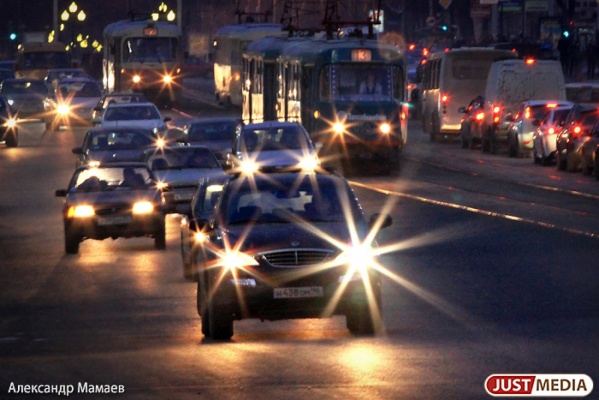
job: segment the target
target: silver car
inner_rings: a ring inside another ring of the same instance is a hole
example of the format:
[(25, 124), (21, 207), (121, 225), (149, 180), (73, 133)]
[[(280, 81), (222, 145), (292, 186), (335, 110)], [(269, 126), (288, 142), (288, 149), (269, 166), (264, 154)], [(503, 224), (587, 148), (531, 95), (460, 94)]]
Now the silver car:
[(553, 107), (538, 125), (533, 134), (533, 149), (532, 153), (534, 163), (539, 163), (543, 165), (548, 165), (555, 159), (556, 147), (556, 140), (558, 132), (565, 120), (572, 106)]

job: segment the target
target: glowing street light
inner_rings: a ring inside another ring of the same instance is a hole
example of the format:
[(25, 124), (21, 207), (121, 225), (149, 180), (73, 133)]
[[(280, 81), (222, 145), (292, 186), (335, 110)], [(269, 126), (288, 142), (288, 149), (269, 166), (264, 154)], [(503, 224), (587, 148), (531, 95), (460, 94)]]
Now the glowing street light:
[(61, 20), (66, 22), (67, 21), (68, 21), (70, 15), (68, 11), (66, 10), (65, 9), (61, 15)]
[(69, 11), (72, 13), (75, 13), (77, 11), (78, 7), (76, 3), (74, 2), (73, 1), (69, 7)]
[(176, 16), (175, 15), (174, 11), (172, 10), (170, 10), (167, 15), (167, 20), (170, 22), (174, 21)]
[(78, 20), (82, 22), (85, 21), (86, 17), (86, 15), (84, 11), (82, 10), (78, 13), (77, 18)]

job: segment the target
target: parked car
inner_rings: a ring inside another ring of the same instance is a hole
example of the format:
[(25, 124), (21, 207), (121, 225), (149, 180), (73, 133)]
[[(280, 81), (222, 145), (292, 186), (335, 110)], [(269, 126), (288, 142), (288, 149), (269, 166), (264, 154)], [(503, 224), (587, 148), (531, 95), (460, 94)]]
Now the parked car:
[(61, 126), (86, 125), (91, 125), (92, 121), (92, 112), (98, 101), (102, 95), (101, 90), (97, 82), (91, 78), (60, 78), (53, 81), (53, 85), (48, 97), (44, 103), (45, 114), (44, 116), (46, 128), (52, 131), (56, 131)]
[(48, 70), (48, 72), (44, 78), (44, 82), (49, 90), (51, 90), (54, 81), (59, 79), (68, 78), (91, 78), (89, 74), (85, 70), (81, 68), (53, 68)]
[(4, 141), (7, 147), (18, 147), (18, 129), (17, 120), (5, 96), (0, 96), (0, 142)]
[(598, 178), (599, 170), (594, 169), (599, 162), (596, 157), (599, 155), (599, 123), (592, 128), (590, 135), (585, 138), (583, 138), (583, 142), (581, 146), (581, 169), (584, 174), (589, 174), (594, 173)]
[(44, 112), (44, 102), (48, 95), (48, 91), (42, 80), (37, 79), (19, 78), (13, 79), (4, 79), (0, 85), (0, 94), (7, 98), (8, 103), (19, 118), (27, 118), (42, 119)]
[(508, 154), (511, 157), (527, 156), (532, 153), (533, 145), (533, 134), (540, 121), (547, 113), (551, 109), (560, 106), (573, 106), (572, 102), (547, 99), (548, 100), (530, 100), (522, 102), (518, 107), (513, 115), (507, 115), (506, 120), (510, 123), (507, 130)]
[(162, 117), (160, 112), (154, 103), (148, 102), (138, 103), (121, 103), (109, 104), (103, 113), (101, 118), (94, 119), (93, 123), (104, 128), (129, 127), (148, 129), (154, 130), (156, 133), (165, 134), (168, 128), (165, 122), (172, 121), (171, 117)]
[(376, 223), (384, 227), (391, 224), (391, 218), (373, 215), (369, 223), (364, 216), (361, 206), (347, 181), (339, 174), (326, 172), (306, 173), (294, 171), (283, 173), (260, 173), (249, 179), (242, 174), (233, 174), (225, 184), (215, 209), (209, 220), (199, 220), (197, 228), (208, 238), (202, 242), (203, 250), (197, 251), (198, 284), (197, 295), (197, 310), (201, 318), (202, 334), (211, 339), (228, 339), (233, 336), (233, 320), (252, 318), (267, 320), (303, 318), (319, 318), (332, 315), (345, 315), (348, 329), (352, 334), (373, 334), (380, 330), (382, 305), (380, 273), (374, 268), (376, 255), (364, 250), (364, 241), (370, 241), (368, 247), (377, 245), (368, 233)]
[(562, 128), (569, 113), (574, 104), (567, 106), (563, 106), (552, 108), (539, 123), (533, 134), (533, 149), (532, 153), (534, 163), (539, 163), (543, 165), (548, 165), (555, 160), (557, 134)]
[(582, 103), (574, 106), (570, 111), (566, 119), (562, 128), (559, 132), (556, 139), (556, 161), (558, 169), (573, 172), (580, 170), (582, 161), (581, 152), (581, 147), (595, 125), (599, 120), (599, 110), (596, 104)]
[(484, 96), (478, 96), (471, 100), (471, 101), (467, 107), (461, 107), (457, 110), (463, 114), (460, 127), (460, 137), (461, 147), (470, 149), (474, 148), (476, 144), (481, 142), (482, 134), (482, 125), (484, 118)]
[(232, 153), (229, 157), (228, 163), (229, 167), (248, 172), (252, 172), (264, 167), (299, 167), (312, 171), (320, 165), (316, 150), (305, 128), (300, 123), (288, 122), (269, 121), (267, 122), (250, 124), (238, 126), (232, 146)]
[(162, 204), (161, 191), (152, 172), (145, 163), (114, 163), (96, 167), (82, 166), (75, 170), (67, 188), (56, 190), (56, 196), (65, 198), (63, 209), (65, 252), (69, 254), (78, 253), (80, 242), (87, 239), (126, 238), (148, 236), (154, 238), (154, 247), (163, 250), (166, 246), (165, 216)]
[(205, 178), (215, 176), (223, 179), (226, 175), (222, 167), (210, 149), (203, 146), (191, 145), (193, 146), (174, 146), (164, 147), (157, 150), (146, 150), (145, 161), (150, 167), (159, 181), (167, 184), (170, 190), (163, 194), (166, 212), (173, 213), (189, 214), (191, 206), (191, 200), (200, 181)]
[(76, 166), (82, 166), (86, 165), (95, 166), (116, 162), (131, 161), (143, 162), (146, 150), (158, 147), (158, 138), (152, 130), (137, 128), (121, 127), (123, 128), (97, 128), (89, 130), (84, 137), (82, 145), (72, 149), (72, 153), (77, 155)]
[(211, 149), (219, 161), (224, 167), (231, 152), (232, 143), (235, 136), (237, 126), (242, 123), (241, 119), (232, 117), (204, 117), (190, 120), (183, 128), (184, 134), (182, 140), (189, 144), (197, 144), (205, 146)]
[(92, 115), (92, 119), (101, 118), (102, 114), (106, 108), (109, 104), (120, 103), (129, 103), (146, 102), (148, 101), (146, 97), (143, 93), (133, 92), (114, 92), (112, 93), (104, 93), (98, 102), (95, 106)]

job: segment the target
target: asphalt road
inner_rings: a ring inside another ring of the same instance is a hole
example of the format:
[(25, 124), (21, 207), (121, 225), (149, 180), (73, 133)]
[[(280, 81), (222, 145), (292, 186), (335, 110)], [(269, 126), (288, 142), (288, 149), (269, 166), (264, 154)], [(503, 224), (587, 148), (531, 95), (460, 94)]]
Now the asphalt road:
[(452, 143), (432, 143), (414, 127), (398, 173), (393, 176), (372, 176), (366, 164), (350, 177), (367, 214), (387, 210), (395, 223), (379, 233), (379, 245), (388, 252), (381, 258), (388, 271), (383, 290), (384, 333), (376, 337), (353, 337), (346, 331), (344, 318), (267, 322), (248, 320), (235, 323), (235, 334), (231, 342), (211, 342), (203, 339), (195, 306), (196, 285), (183, 280), (180, 261), (178, 218), (167, 218), (167, 251), (154, 251), (152, 239), (122, 239), (82, 242), (79, 256), (64, 255), (60, 200), (53, 191), (67, 185), (75, 160), (69, 149), (80, 143), (85, 129), (46, 133), (41, 124), (31, 123), (22, 128), (21, 148), (0, 151), (0, 398), (54, 398), (50, 395), (18, 395), (10, 388), (28, 385), (74, 385), (73, 399), (107, 399), (107, 395), (78, 391), (78, 384), (115, 385), (124, 392), (110, 397), (132, 399), (475, 399), (490, 398), (483, 389), (486, 376), (499, 373), (584, 373), (596, 382), (599, 377), (599, 319), (597, 269), (599, 234), (597, 199), (599, 184), (593, 177), (559, 173), (553, 168), (534, 166), (531, 161), (464, 150)]

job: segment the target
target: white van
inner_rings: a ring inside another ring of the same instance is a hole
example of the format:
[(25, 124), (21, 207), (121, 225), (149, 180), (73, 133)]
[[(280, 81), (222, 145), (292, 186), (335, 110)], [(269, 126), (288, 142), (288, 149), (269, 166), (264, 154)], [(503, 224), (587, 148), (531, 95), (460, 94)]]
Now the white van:
[(491, 48), (478, 47), (465, 47), (432, 53), (421, 63), (422, 81), (420, 86), (421, 92), (421, 111), (424, 132), (429, 133), (431, 142), (442, 137), (458, 136), (460, 132), (462, 115), (459, 111), (460, 107), (468, 105), (472, 99), (483, 94), (487, 80), (487, 76), (492, 64), (498, 60), (513, 59), (517, 58), (517, 53), (509, 50), (499, 50)]
[(566, 100), (565, 82), (560, 61), (550, 60), (519, 59), (495, 61), (489, 72), (485, 92), (485, 115), (483, 125), (481, 130), (482, 134), (481, 142), (483, 152), (496, 152), (498, 143), (507, 141), (507, 134), (510, 123), (506, 117), (515, 113), (518, 107), (523, 101), (532, 100)]

